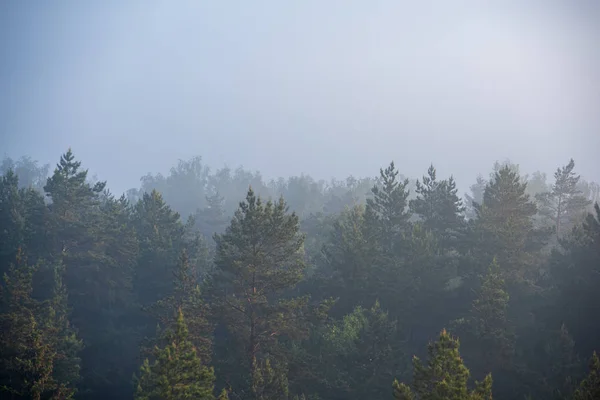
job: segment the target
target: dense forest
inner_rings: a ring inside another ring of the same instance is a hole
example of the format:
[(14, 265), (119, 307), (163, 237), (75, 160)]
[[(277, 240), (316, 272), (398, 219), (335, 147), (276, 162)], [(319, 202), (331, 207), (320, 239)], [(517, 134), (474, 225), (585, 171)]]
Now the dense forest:
[(417, 179), (403, 176), (393, 162), (383, 166), (376, 177), (325, 182), (303, 175), (266, 182), (259, 173), (227, 168), (211, 171), (199, 157), (180, 162), (167, 174), (142, 176), (140, 185), (119, 196), (112, 194), (107, 183), (93, 178), (69, 148), (54, 169), (26, 157), (16, 160), (5, 158), (1, 166), (0, 195), (0, 399), (132, 399), (141, 400), (204, 399), (300, 400), (433, 399), (600, 399), (600, 362), (596, 354), (600, 341), (600, 185), (580, 179), (573, 160), (563, 160), (551, 176), (539, 171), (527, 176), (511, 161), (490, 163), (490, 174), (480, 175), (463, 196), (452, 176), (439, 177), (433, 164)]

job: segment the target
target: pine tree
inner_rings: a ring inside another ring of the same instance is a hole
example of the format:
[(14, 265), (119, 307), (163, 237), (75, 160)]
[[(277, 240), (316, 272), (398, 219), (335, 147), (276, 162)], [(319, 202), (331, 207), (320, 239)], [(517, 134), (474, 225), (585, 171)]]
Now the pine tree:
[(207, 238), (212, 238), (213, 234), (217, 233), (218, 234), (223, 233), (227, 225), (227, 217), (224, 208), (224, 198), (216, 191), (211, 195), (206, 197), (207, 206), (195, 213), (195, 218), (199, 231)]
[(361, 399), (366, 398), (380, 398), (389, 392), (389, 383), (398, 367), (396, 358), (398, 347), (396, 342), (398, 335), (397, 323), (389, 317), (387, 312), (381, 309), (380, 304), (377, 300), (371, 308), (357, 307), (342, 319), (326, 326), (317, 350), (322, 355), (319, 360), (315, 360), (313, 367), (318, 381), (324, 387), (323, 391), (327, 398)]
[(68, 292), (66, 287), (63, 283), (63, 277), (65, 272), (64, 266), (60, 263), (53, 268), (54, 281), (52, 298), (48, 302), (49, 307), (48, 312), (49, 324), (52, 328), (52, 332), (46, 333), (53, 336), (53, 345), (56, 350), (56, 358), (54, 361), (53, 375), (58, 383), (57, 393), (54, 398), (59, 399), (68, 399), (76, 393), (75, 389), (80, 380), (81, 360), (80, 355), (83, 348), (84, 348), (83, 341), (79, 339), (77, 330), (71, 325), (70, 318), (70, 311), (68, 305)]
[(397, 180), (399, 173), (392, 161), (385, 170), (381, 169), (380, 174), (381, 186), (375, 185), (372, 189), (372, 193), (373, 197), (367, 200), (366, 211), (366, 218), (368, 223), (371, 227), (372, 240), (375, 240), (383, 246), (384, 251), (391, 254), (398, 245), (399, 240), (408, 227), (408, 222), (411, 215), (407, 207), (407, 202), (410, 191), (407, 189), (409, 182), (408, 178), (402, 181)]
[(504, 276), (512, 282), (520, 282), (535, 278), (537, 272), (538, 252), (545, 244), (548, 236), (547, 232), (536, 230), (533, 223), (537, 210), (536, 206), (526, 193), (526, 183), (521, 183), (519, 175), (507, 166), (496, 172), (493, 179), (486, 187), (483, 199), (483, 204), (477, 207), (478, 218), (473, 233), (475, 237), (475, 250), (478, 254), (478, 261), (488, 263), (494, 256), (502, 269)]
[(572, 228), (576, 219), (580, 216), (585, 213), (586, 209), (591, 203), (588, 199), (584, 197), (578, 187), (580, 176), (575, 174), (574, 170), (575, 164), (572, 158), (567, 165), (557, 169), (554, 175), (555, 182), (552, 186), (550, 191), (539, 194), (537, 198), (540, 203), (540, 214), (550, 220), (555, 229), (556, 235), (560, 238)]
[(336, 308), (343, 314), (349, 312), (358, 305), (366, 305), (374, 303), (381, 278), (375, 268), (375, 261), (378, 254), (375, 244), (367, 238), (364, 206), (355, 206), (336, 217), (332, 224), (332, 229), (322, 248), (322, 253), (324, 257), (324, 264), (321, 271), (328, 274), (328, 294), (341, 299)]
[(131, 290), (133, 270), (137, 256), (138, 246), (131, 224), (130, 208), (125, 198), (115, 199), (105, 188), (105, 182), (90, 183), (87, 170), (82, 169), (70, 149), (61, 158), (57, 167), (44, 188), (51, 201), (49, 206), (51, 233), (47, 240), (52, 244), (51, 259), (64, 264), (64, 281), (69, 290), (69, 306), (72, 310), (71, 318), (86, 346), (81, 352), (83, 381), (82, 387), (89, 397), (105, 398), (116, 391), (125, 390), (131, 386), (127, 378), (134, 370), (136, 362), (134, 351), (136, 347), (131, 325), (121, 321), (133, 321), (132, 308), (133, 300)]
[(259, 400), (279, 400), (288, 399), (289, 391), (286, 366), (281, 363), (273, 364), (269, 358), (262, 360), (254, 360), (252, 382), (251, 392), (254, 397)]
[(213, 394), (215, 376), (213, 369), (203, 365), (202, 360), (198, 357), (196, 349), (189, 340), (187, 327), (184, 318), (183, 312), (179, 309), (175, 328), (169, 332), (167, 338), (168, 344), (163, 348), (156, 347), (154, 351), (155, 361), (151, 364), (148, 359), (144, 361), (137, 384), (135, 400), (182, 400), (186, 399), (211, 400), (215, 398)]
[(481, 175), (477, 175), (476, 182), (469, 187), (471, 194), (465, 193), (466, 207), (465, 214), (468, 220), (477, 219), (477, 208), (481, 205), (483, 201), (483, 197), (485, 189), (488, 183)]
[(413, 357), (414, 375), (412, 389), (408, 386), (395, 380), (393, 384), (394, 398), (398, 400), (410, 400), (414, 399), (425, 400), (492, 400), (492, 379), (490, 374), (481, 382), (476, 382), (474, 390), (469, 390), (467, 385), (470, 373), (460, 357), (458, 339), (452, 338), (444, 329), (440, 335), (438, 341), (428, 346), (429, 359), (427, 365), (423, 365), (419, 358)]
[(550, 271), (553, 287), (556, 291), (556, 298), (549, 313), (550, 325), (559, 326), (563, 323), (567, 326), (577, 341), (577, 351), (581, 354), (591, 353), (597, 346), (597, 339), (600, 335), (600, 322), (596, 316), (600, 314), (600, 293), (597, 289), (600, 285), (600, 275), (597, 270), (600, 263), (600, 205), (596, 203), (594, 212), (588, 215), (583, 225), (575, 229), (572, 234), (560, 240), (561, 248), (553, 250), (550, 266)]
[[(217, 269), (216, 282), (216, 294), (218, 307), (228, 331), (242, 347), (243, 358), (235, 362), (244, 366), (246, 371), (245, 375), (250, 383), (247, 387), (249, 398), (258, 399), (261, 392), (258, 381), (258, 369), (267, 358), (280, 363), (280, 359), (273, 359), (278, 349), (278, 339), (282, 337), (297, 338), (307, 334), (308, 327), (306, 323), (308, 298), (281, 298), (282, 293), (293, 288), (302, 278), (305, 267), (303, 256), (303, 235), (299, 233), (298, 217), (294, 213), (287, 214), (287, 206), (282, 198), (276, 203), (271, 202), (263, 203), (250, 188), (245, 201), (241, 203), (225, 233), (215, 236), (217, 246), (216, 250), (215, 265)], [(228, 344), (228, 352), (233, 348)]]
[(134, 207), (133, 223), (139, 242), (140, 250), (134, 278), (134, 291), (138, 301), (142, 307), (148, 307), (160, 300), (172, 294), (173, 271), (175, 270), (181, 252), (188, 247), (186, 227), (181, 221), (179, 214), (171, 209), (165, 202), (160, 193), (153, 191), (149, 193), (144, 193), (143, 197)]
[(27, 253), (29, 259), (35, 263), (39, 258), (47, 253), (48, 242), (47, 238), (48, 212), (42, 195), (36, 190), (29, 188), (19, 189), (19, 181), (17, 176), (10, 168), (0, 179), (0, 226), (4, 228), (0, 230), (0, 274), (8, 272), (9, 266), (14, 260), (19, 249)]
[(428, 170), (428, 175), (422, 177), (422, 183), (417, 179), (416, 188), (417, 198), (409, 202), (411, 211), (421, 217), (423, 225), (425, 228), (435, 233), (443, 246), (452, 247), (456, 247), (458, 237), (464, 233), (465, 223), (463, 215), (465, 211), (461, 200), (457, 195), (456, 183), (452, 177), (447, 180), (438, 181), (436, 178), (436, 171), (432, 164)]
[(507, 312), (509, 300), (509, 295), (506, 290), (505, 283), (500, 271), (500, 267), (494, 258), (487, 273), (483, 279), (477, 298), (473, 301), (471, 313), (471, 321), (478, 347), (478, 353), (487, 369), (500, 365), (506, 365), (512, 355), (514, 338), (507, 319)]
[(572, 397), (572, 400), (594, 400), (600, 398), (600, 360), (594, 351), (589, 363), (589, 372), (586, 378), (580, 383), (579, 388), (576, 389)]
[(581, 365), (575, 349), (575, 343), (566, 326), (562, 324), (559, 330), (554, 330), (551, 332), (552, 336), (545, 346), (545, 351), (548, 356), (546, 363), (540, 371), (544, 374), (546, 386), (550, 392), (548, 396), (552, 396), (557, 399), (563, 399), (573, 391), (575, 382), (578, 376)]
[[(183, 250), (176, 268), (173, 272), (173, 293), (153, 305), (149, 309), (159, 322), (161, 329), (168, 331), (174, 327), (177, 321), (173, 317), (179, 308), (187, 316), (186, 321), (189, 341), (194, 345), (199, 356), (205, 363), (209, 363), (212, 353), (212, 344), (211, 337), (213, 329), (212, 325), (208, 320), (210, 312), (208, 305), (204, 302), (200, 288), (197, 269), (190, 262), (187, 251)], [(162, 341), (159, 334), (157, 341)]]
[(53, 297), (43, 301), (34, 299), (32, 282), (35, 273), (39, 270), (39, 266), (30, 266), (22, 253), (18, 252), (16, 262), (4, 278), (5, 284), (0, 287), (2, 294), (0, 310), (0, 391), (11, 395), (13, 399), (30, 399), (39, 400), (44, 398), (61, 399), (70, 399), (74, 393), (74, 387), (79, 377), (79, 360), (76, 353), (81, 349), (81, 344), (70, 327), (66, 307), (66, 294), (57, 272)]

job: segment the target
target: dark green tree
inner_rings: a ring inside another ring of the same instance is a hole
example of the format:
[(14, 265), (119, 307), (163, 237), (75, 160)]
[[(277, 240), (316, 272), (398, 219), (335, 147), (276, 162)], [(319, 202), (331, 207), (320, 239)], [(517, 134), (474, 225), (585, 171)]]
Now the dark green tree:
[(172, 294), (173, 284), (173, 272), (176, 268), (179, 257), (186, 244), (187, 235), (186, 226), (181, 222), (180, 215), (171, 209), (162, 198), (161, 194), (156, 191), (149, 193), (144, 193), (143, 197), (134, 207), (133, 223), (139, 242), (140, 250), (136, 268), (133, 287), (138, 301), (142, 307), (148, 307), (160, 300)]
[(423, 365), (419, 358), (413, 357), (414, 375), (412, 388), (395, 380), (393, 384), (394, 398), (400, 400), (410, 400), (414, 399), (425, 400), (492, 400), (492, 377), (488, 374), (484, 380), (475, 384), (475, 389), (469, 390), (468, 383), (470, 373), (460, 357), (459, 348), (459, 342), (457, 338), (452, 338), (444, 329), (440, 335), (438, 341), (428, 346), (429, 359), (427, 365)]
[(539, 274), (539, 251), (546, 243), (549, 232), (537, 230), (534, 226), (534, 217), (537, 212), (536, 206), (526, 193), (526, 183), (522, 183), (518, 174), (507, 165), (494, 174), (494, 178), (486, 187), (483, 198), (483, 204), (477, 207), (478, 219), (473, 233), (475, 238), (475, 252), (480, 263), (488, 263), (495, 257), (502, 270), (503, 276), (512, 283), (535, 280)]
[(447, 180), (438, 181), (436, 178), (436, 171), (432, 164), (428, 170), (428, 175), (422, 178), (422, 184), (418, 179), (416, 183), (416, 189), (417, 197), (409, 202), (411, 211), (421, 217), (423, 226), (427, 229), (435, 233), (441, 245), (450, 249), (457, 247), (459, 238), (464, 234), (465, 228), (464, 214), (465, 210), (461, 200), (457, 195), (456, 183), (452, 177)]
[(28, 265), (23, 253), (18, 252), (15, 263), (4, 277), (4, 283), (0, 288), (2, 299), (0, 307), (0, 392), (12, 399), (70, 399), (75, 392), (75, 386), (79, 378), (79, 360), (77, 354), (81, 347), (81, 343), (70, 326), (67, 313), (66, 294), (60, 278), (61, 269), (56, 267), (56, 273), (53, 294), (50, 298), (42, 300), (35, 299), (33, 295), (33, 278), (40, 267)]
[(333, 221), (331, 231), (323, 246), (324, 262), (320, 272), (326, 274), (328, 294), (340, 298), (335, 308), (343, 315), (349, 312), (358, 305), (366, 305), (374, 303), (377, 294), (377, 290), (381, 288), (379, 284), (380, 278), (375, 263), (379, 254), (375, 243), (369, 240), (366, 226), (364, 206), (356, 206), (345, 211)]
[(12, 170), (8, 170), (0, 179), (0, 226), (4, 227), (0, 231), (0, 273), (8, 272), (9, 266), (14, 260), (19, 249), (27, 253), (30, 260), (36, 262), (41, 256), (45, 256), (49, 250), (48, 231), (49, 214), (42, 195), (36, 190), (29, 188), (19, 189), (19, 180), (17, 176)]
[(587, 376), (580, 384), (573, 394), (572, 400), (592, 400), (600, 398), (600, 360), (594, 351), (589, 363), (589, 372)]
[(508, 320), (507, 313), (510, 297), (506, 290), (505, 283), (495, 258), (483, 280), (479, 292), (472, 306), (471, 316), (475, 335), (481, 347), (480, 355), (489, 371), (493, 366), (505, 364), (509, 361), (513, 351), (514, 339), (511, 327)]
[(212, 367), (205, 366), (199, 357), (194, 346), (189, 339), (187, 327), (184, 318), (183, 312), (179, 310), (175, 327), (167, 333), (167, 340), (168, 344), (162, 348), (156, 347), (154, 351), (154, 362), (150, 363), (146, 358), (140, 372), (135, 395), (135, 400), (182, 400), (187, 399), (210, 400), (215, 398), (213, 393), (215, 376)]
[[(386, 396), (389, 392), (389, 383), (400, 369), (398, 362), (398, 331), (396, 321), (390, 319), (387, 312), (382, 310), (378, 301), (370, 308), (357, 307), (340, 321), (336, 321), (326, 326), (316, 349), (321, 356), (314, 363), (316, 385), (322, 388), (320, 392), (328, 399), (348, 399), (381, 398)], [(314, 387), (315, 383), (307, 386)]]
[(50, 257), (63, 263), (65, 268), (64, 277), (65, 284), (69, 291), (69, 306), (72, 310), (71, 318), (85, 344), (82, 354), (82, 395), (91, 398), (105, 398), (130, 387), (127, 376), (134, 372), (136, 340), (132, 334), (132, 305), (131, 286), (133, 269), (137, 256), (137, 241), (130, 222), (129, 208), (125, 198), (115, 199), (105, 188), (105, 181), (91, 184), (88, 179), (88, 171), (82, 168), (70, 149), (62, 157), (53, 174), (48, 180), (44, 189), (51, 202), (49, 206), (51, 233), (48, 238), (52, 246)]
[(396, 250), (402, 235), (407, 229), (409, 220), (411, 215), (407, 207), (408, 203), (409, 189), (408, 191), (409, 180), (398, 181), (398, 177), (399, 173), (392, 161), (386, 169), (380, 169), (380, 185), (375, 185), (372, 189), (372, 198), (367, 199), (366, 210), (366, 218), (371, 229), (370, 233), (372, 240), (376, 240), (381, 245), (385, 252), (390, 253)]
[(600, 312), (600, 294), (598, 290), (600, 282), (600, 206), (596, 203), (594, 213), (589, 213), (584, 224), (573, 231), (571, 235), (561, 240), (561, 248), (554, 251), (550, 261), (550, 276), (555, 298), (555, 302), (549, 306), (547, 322), (549, 326), (557, 328), (563, 323), (567, 326), (575, 339), (577, 352), (581, 354), (590, 354), (597, 346), (597, 339), (600, 335), (600, 323), (596, 317)]
[[(186, 250), (181, 253), (179, 261), (173, 273), (173, 289), (172, 294), (160, 300), (148, 309), (158, 321), (161, 329), (168, 332), (173, 329), (177, 322), (174, 317), (179, 309), (187, 316), (186, 323), (188, 331), (188, 339), (194, 346), (198, 355), (205, 363), (209, 364), (212, 353), (212, 341), (213, 325), (209, 322), (210, 308), (203, 298), (200, 287), (200, 278), (197, 266), (192, 264)], [(160, 334), (156, 341), (160, 343), (164, 341)]]
[[(303, 245), (304, 237), (299, 231), (298, 217), (293, 213), (288, 215), (286, 203), (282, 198), (276, 203), (263, 203), (250, 188), (245, 201), (241, 203), (225, 233), (216, 236), (216, 251), (215, 264), (217, 269), (216, 284), (217, 307), (228, 333), (240, 347), (235, 361), (237, 370), (242, 373), (240, 378), (233, 378), (236, 390), (243, 391), (246, 398), (259, 399), (262, 392), (258, 368), (268, 359), (279, 366), (286, 359), (278, 358), (279, 339), (286, 337), (294, 339), (307, 334), (308, 327), (305, 319), (308, 309), (308, 297), (288, 298), (282, 297), (285, 291), (291, 290), (302, 278), (305, 267), (303, 256)], [(229, 343), (228, 348), (229, 354), (235, 349)], [(230, 367), (226, 375), (234, 375)]]

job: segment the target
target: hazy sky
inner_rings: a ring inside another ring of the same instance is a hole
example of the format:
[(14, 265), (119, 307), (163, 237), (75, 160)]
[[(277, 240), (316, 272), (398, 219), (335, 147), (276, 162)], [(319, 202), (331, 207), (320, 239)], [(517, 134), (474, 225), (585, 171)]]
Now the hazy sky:
[(573, 156), (580, 174), (589, 179), (600, 180), (600, 1), (377, 1), (371, 0), (235, 1), (165, 0), (129, 1), (0, 1), (0, 152), (15, 157), (26, 153), (41, 161), (55, 163), (69, 145), (86, 166), (118, 192), (138, 185), (141, 174), (166, 170), (178, 160), (200, 154), (210, 166), (239, 165), (260, 170), (266, 177), (306, 173), (318, 178), (376, 175), (380, 167), (393, 159), (404, 175), (421, 176), (432, 160), (442, 175), (454, 173), (462, 187), (471, 183), (479, 171), (487, 173), (495, 160), (509, 158), (527, 171), (542, 169), (550, 172)]

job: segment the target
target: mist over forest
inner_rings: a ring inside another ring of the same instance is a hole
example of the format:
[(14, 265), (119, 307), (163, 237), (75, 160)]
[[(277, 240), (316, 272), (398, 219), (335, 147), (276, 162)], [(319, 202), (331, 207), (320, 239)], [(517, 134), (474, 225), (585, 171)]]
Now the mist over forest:
[(259, 1), (250, 3), (180, 1), (64, 2), (3, 2), (0, 11), (0, 400), (365, 400), (583, 400), (600, 399), (600, 133), (600, 4), (592, 1), (480, 3), (437, 2), (435, 7), (390, 1), (296, 2)]

